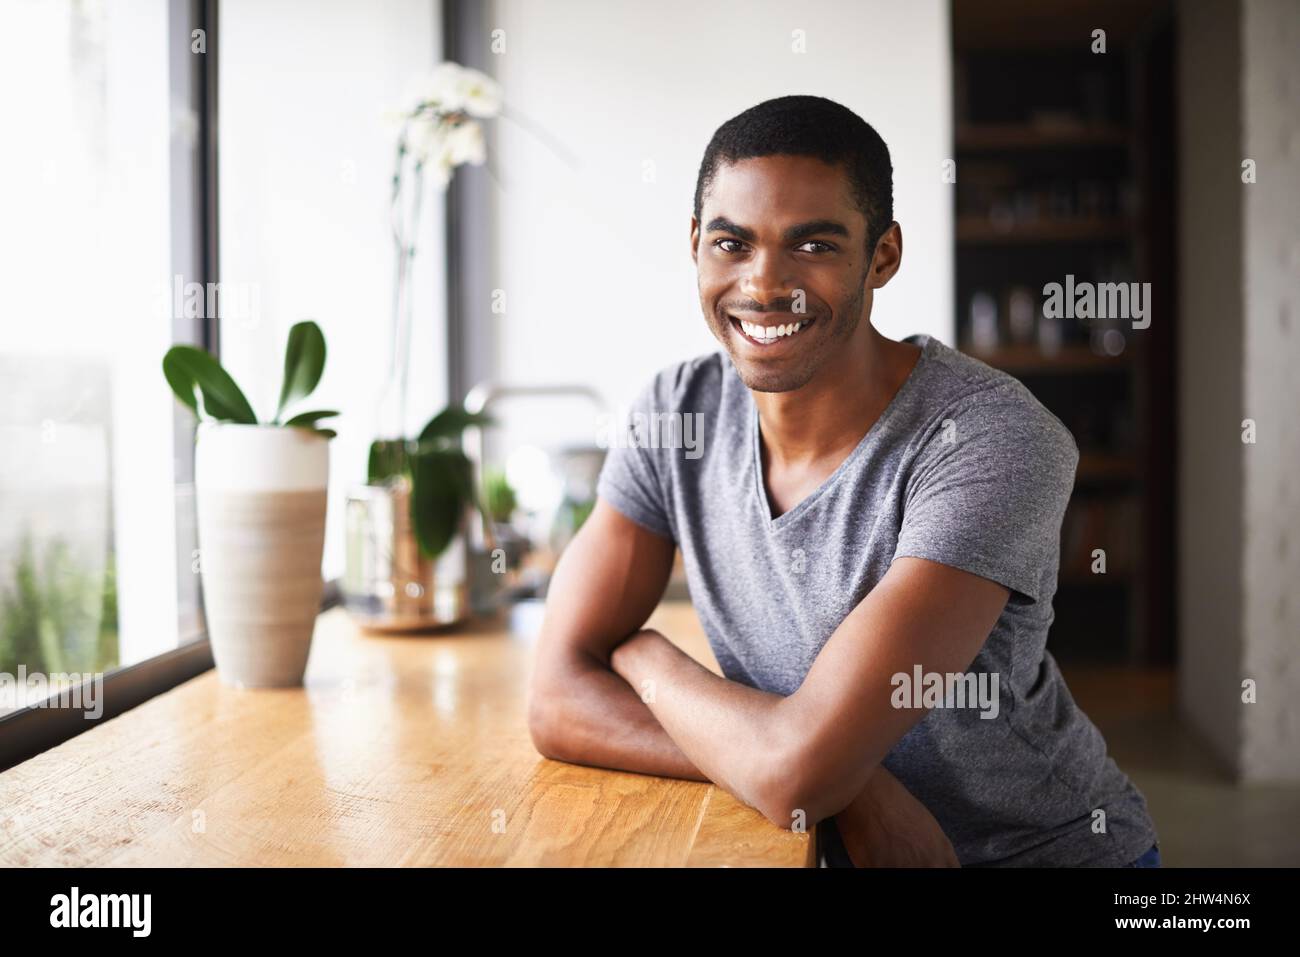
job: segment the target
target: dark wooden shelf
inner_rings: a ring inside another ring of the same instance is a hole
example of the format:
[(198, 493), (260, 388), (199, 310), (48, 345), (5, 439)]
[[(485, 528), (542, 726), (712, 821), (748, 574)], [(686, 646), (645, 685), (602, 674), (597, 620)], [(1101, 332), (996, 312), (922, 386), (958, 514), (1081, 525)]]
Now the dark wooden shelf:
[[(1176, 610), (1176, 437), (1167, 425), (1177, 417), (1177, 181), (1177, 31), (1166, 0), (1095, 0), (1058, 6), (996, 0), (952, 0), (954, 148), (961, 171), (954, 188), (957, 341), (963, 352), (1023, 381), (1030, 391), (1074, 431), (1081, 444), (1069, 519), (1069, 547), (1083, 551), (1061, 567), (1058, 591), (1069, 608), (1054, 621), (1047, 645), (1057, 657), (1168, 664), (1174, 662)], [(1151, 328), (1130, 333), (1130, 322), (1119, 324), (1126, 340), (1120, 356), (1093, 353), (1088, 319), (1063, 320), (1064, 344), (1048, 355), (1035, 338), (1022, 344), (1008, 338), (1008, 293), (1023, 286), (1041, 307), (1043, 284), (1069, 274), (1099, 282), (1112, 273), (1152, 282)], [(972, 298), (979, 291), (995, 297), (1001, 344), (986, 351), (975, 349), (969, 336)], [(1109, 574), (1090, 575), (1084, 543), (1114, 537)], [(1092, 56), (1085, 41), (1095, 24), (1106, 28), (1109, 55)]]
[(964, 244), (1033, 244), (1045, 242), (1123, 241), (1132, 238), (1136, 228), (1132, 221), (1122, 218), (1066, 220), (1042, 220), (1002, 225), (986, 219), (967, 216), (958, 218), (956, 224), (956, 240)]
[(1076, 481), (1125, 481), (1134, 479), (1138, 473), (1135, 459), (1129, 455), (1081, 450), (1076, 473)]
[(1134, 577), (1131, 573), (1124, 571), (1109, 571), (1105, 574), (1094, 574), (1086, 572), (1068, 572), (1060, 574), (1058, 578), (1058, 586), (1064, 588), (1078, 588), (1131, 587), (1134, 582)]
[(1118, 356), (1099, 355), (1084, 345), (1063, 345), (1058, 352), (1051, 354), (1044, 353), (1035, 344), (1008, 344), (990, 352), (975, 350), (967, 346), (962, 347), (962, 351), (996, 368), (1014, 375), (1027, 374), (1084, 373), (1101, 371), (1112, 372), (1124, 372), (1132, 366), (1135, 352), (1127, 349)]
[(1130, 133), (1125, 128), (1113, 125), (1086, 124), (1053, 126), (1028, 124), (967, 124), (956, 127), (955, 144), (958, 150), (987, 151), (1093, 147), (1104, 148), (1123, 148), (1128, 145)]

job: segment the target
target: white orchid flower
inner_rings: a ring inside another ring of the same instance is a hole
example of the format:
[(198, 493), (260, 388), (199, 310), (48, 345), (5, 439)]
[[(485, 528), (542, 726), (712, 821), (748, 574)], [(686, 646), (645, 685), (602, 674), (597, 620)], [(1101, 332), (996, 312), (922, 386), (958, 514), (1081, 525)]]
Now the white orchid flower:
[(497, 115), (501, 108), (502, 96), (499, 84), (486, 74), (450, 61), (445, 61), (437, 66), (418, 83), (414, 92), (412, 111), (430, 107), (441, 113), (464, 112), (477, 117), (489, 117)]
[(502, 94), (500, 86), (493, 78), (477, 70), (464, 68), (459, 78), (461, 96), (464, 106), (464, 110), (472, 116), (486, 118), (497, 116), (502, 108)]
[(475, 165), (480, 165), (485, 162), (486, 150), (482, 127), (478, 122), (466, 120), (456, 125), (447, 133), (444, 141), (447, 159), (453, 166), (468, 162)]
[(446, 160), (445, 156), (438, 156), (432, 162), (426, 165), (425, 169), (428, 175), (428, 180), (433, 187), (439, 190), (445, 190), (449, 185), (452, 177), (453, 165)]
[(465, 69), (455, 62), (445, 61), (435, 67), (417, 86), (417, 96), (420, 103), (431, 104), (440, 112), (453, 112), (462, 109), (464, 83), (461, 75)]
[(441, 123), (435, 118), (421, 116), (413, 119), (407, 126), (406, 137), (408, 152), (420, 163), (427, 164), (446, 152), (446, 136)]

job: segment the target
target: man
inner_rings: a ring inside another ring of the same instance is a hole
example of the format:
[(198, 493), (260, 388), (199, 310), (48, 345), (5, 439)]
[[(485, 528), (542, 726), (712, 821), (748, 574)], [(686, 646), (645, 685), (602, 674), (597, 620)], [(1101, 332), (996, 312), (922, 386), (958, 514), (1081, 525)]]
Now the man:
[[(900, 269), (903, 236), (892, 211), (892, 169), (886, 145), (861, 117), (823, 97), (790, 96), (764, 102), (727, 122), (714, 134), (701, 163), (689, 235), (704, 316), (723, 349), (659, 371), (635, 403), (639, 422), (674, 424), (675, 437), (636, 432), (609, 450), (592, 515), (565, 552), (551, 583), (529, 704), (533, 741), (546, 756), (578, 763), (715, 782), (783, 828), (818, 824), (823, 846), (856, 864), (1127, 866), (1143, 858), (1157, 840), (1143, 797), (1106, 753), (1103, 737), (1073, 702), (1046, 644), (1056, 583), (1060, 528), (1079, 456), (1072, 435), (1020, 382), (923, 334), (889, 341), (870, 322), (874, 294)], [(676, 545), (681, 547), (694, 603), (725, 678), (710, 673), (644, 624), (666, 588)], [(683, 447), (679, 416), (699, 416), (695, 449)]]

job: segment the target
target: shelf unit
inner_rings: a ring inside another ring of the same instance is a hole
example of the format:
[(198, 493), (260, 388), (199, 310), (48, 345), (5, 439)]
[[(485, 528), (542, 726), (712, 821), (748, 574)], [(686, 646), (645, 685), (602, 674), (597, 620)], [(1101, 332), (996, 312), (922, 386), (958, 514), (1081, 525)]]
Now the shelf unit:
[[(1027, 5), (997, 0), (953, 0), (956, 188), (957, 347), (1019, 378), (1073, 433), (1081, 450), (1075, 488), (1062, 530), (1062, 557), (1049, 648), (1061, 661), (1164, 665), (1174, 662), (1174, 346), (1175, 304), (1173, 34), (1170, 4), (1137, 0), (1100, 11), (1097, 4), (1050, 20), (1023, 16)], [(1063, 320), (1062, 340), (1038, 338), (1044, 284), (1064, 281), (1068, 273), (1078, 282), (1151, 282), (1149, 328), (1111, 321), (1123, 346), (1117, 355), (1083, 320)], [(979, 349), (973, 334), (972, 306), (978, 292), (990, 297), (997, 310), (997, 341), (990, 344), (987, 311)], [(1032, 329), (1008, 323), (1010, 292), (1017, 287), (1031, 294), (1037, 310)], [(1091, 32), (1104, 22), (1108, 29), (1106, 54), (1091, 53)], [(1092, 548), (1106, 549), (1105, 575), (1090, 571)]]
[(1133, 232), (1132, 224), (1119, 218), (1061, 221), (1046, 221), (1005, 224), (963, 215), (956, 221), (956, 238), (959, 243), (972, 244), (1032, 244), (1049, 242), (1074, 243), (1092, 241), (1126, 242)]

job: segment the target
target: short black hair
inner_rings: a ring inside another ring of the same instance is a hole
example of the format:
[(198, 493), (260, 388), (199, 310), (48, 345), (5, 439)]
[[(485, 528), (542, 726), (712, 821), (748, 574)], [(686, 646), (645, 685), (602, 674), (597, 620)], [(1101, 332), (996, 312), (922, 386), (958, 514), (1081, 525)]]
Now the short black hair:
[(693, 207), (697, 222), (701, 215), (703, 198), (720, 164), (779, 154), (811, 157), (846, 168), (853, 197), (867, 221), (867, 253), (873, 255), (876, 243), (893, 221), (892, 167), (888, 148), (875, 129), (850, 109), (830, 99), (812, 95), (790, 95), (764, 101), (735, 116), (717, 129), (707, 147), (698, 174)]

